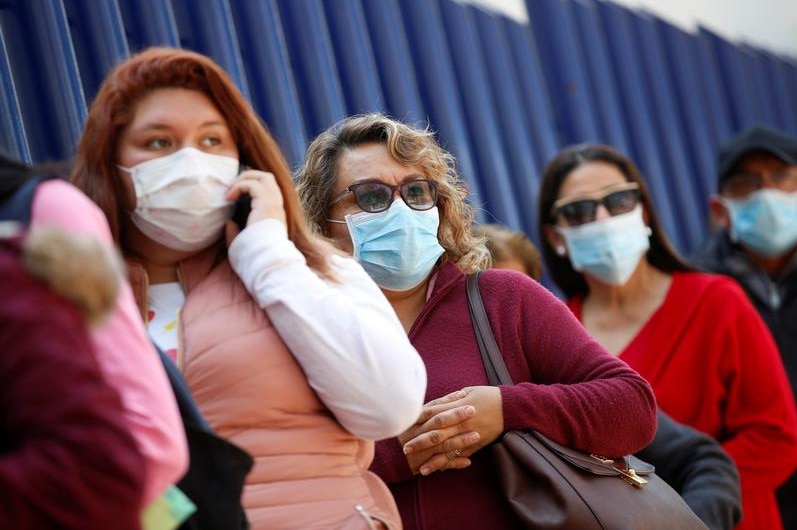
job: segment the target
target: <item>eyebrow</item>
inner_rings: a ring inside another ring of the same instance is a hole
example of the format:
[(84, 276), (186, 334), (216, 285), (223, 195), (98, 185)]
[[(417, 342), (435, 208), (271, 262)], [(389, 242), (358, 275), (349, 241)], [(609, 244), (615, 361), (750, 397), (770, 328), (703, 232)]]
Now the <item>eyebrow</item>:
[(732, 171), (728, 174), (729, 177), (733, 177), (739, 175), (752, 175), (761, 176), (765, 174), (776, 174), (780, 173), (794, 170), (797, 166), (792, 166), (784, 163), (784, 165), (774, 169), (769, 169), (763, 171), (759, 169), (740, 169)]
[[(402, 178), (398, 184), (399, 186), (411, 181), (422, 180), (435, 180), (418, 173), (413, 173), (415, 174), (408, 175)], [(364, 183), (380, 183), (387, 184), (378, 176), (361, 179), (349, 185)]]
[(401, 180), (401, 184), (412, 181), (417, 180), (434, 180), (422, 174), (414, 173), (416, 174), (412, 174), (405, 177)]

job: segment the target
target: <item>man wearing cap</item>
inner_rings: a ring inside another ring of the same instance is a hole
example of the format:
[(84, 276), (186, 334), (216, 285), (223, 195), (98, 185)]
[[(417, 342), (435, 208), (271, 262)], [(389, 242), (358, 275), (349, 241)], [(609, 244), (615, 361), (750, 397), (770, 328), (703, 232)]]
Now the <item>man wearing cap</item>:
[[(709, 206), (712, 219), (719, 228), (693, 258), (694, 264), (706, 270), (731, 276), (741, 284), (769, 327), (778, 345), (793, 391), (797, 392), (797, 139), (771, 128), (757, 126), (746, 130), (734, 137), (720, 150), (718, 160), (718, 194), (710, 197)], [(797, 529), (797, 472), (777, 492), (784, 528)]]

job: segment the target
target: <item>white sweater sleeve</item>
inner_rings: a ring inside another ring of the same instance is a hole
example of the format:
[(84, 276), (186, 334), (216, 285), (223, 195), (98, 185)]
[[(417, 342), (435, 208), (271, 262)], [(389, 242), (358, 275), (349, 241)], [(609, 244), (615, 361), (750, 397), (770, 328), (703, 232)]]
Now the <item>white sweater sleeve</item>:
[(422, 361), (410, 342), (394, 311), (381, 291), (356, 261), (339, 256), (331, 256), (331, 264), (339, 282), (325, 281), (307, 266), (304, 257), (289, 239), (284, 225), (277, 220), (263, 220), (247, 227), (233, 241), (228, 251), (230, 263), (256, 301), (267, 313), (271, 321), (307, 375), (309, 383), (345, 429), (364, 439), (376, 440), (397, 436), (417, 420), (423, 403), (426, 385), (426, 372)]

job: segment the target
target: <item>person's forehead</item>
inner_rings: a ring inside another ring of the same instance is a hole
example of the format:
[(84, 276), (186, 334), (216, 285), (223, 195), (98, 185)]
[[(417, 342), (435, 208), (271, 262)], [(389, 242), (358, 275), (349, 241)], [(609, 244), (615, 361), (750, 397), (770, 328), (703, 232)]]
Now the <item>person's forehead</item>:
[(788, 166), (786, 162), (776, 155), (770, 152), (763, 150), (758, 150), (747, 153), (740, 158), (734, 166), (735, 171), (771, 171), (781, 169)]
[(419, 176), (421, 172), (418, 167), (400, 162), (391, 157), (385, 144), (379, 143), (369, 143), (346, 149), (342, 152), (337, 161), (337, 171), (338, 181), (334, 187), (341, 189), (361, 181), (379, 181), (394, 185), (399, 184), (409, 177)]
[(566, 197), (599, 194), (608, 189), (627, 182), (626, 178), (620, 170), (614, 165), (600, 161), (594, 161), (585, 163), (578, 166), (567, 175), (560, 186), (558, 197), (562, 198)]

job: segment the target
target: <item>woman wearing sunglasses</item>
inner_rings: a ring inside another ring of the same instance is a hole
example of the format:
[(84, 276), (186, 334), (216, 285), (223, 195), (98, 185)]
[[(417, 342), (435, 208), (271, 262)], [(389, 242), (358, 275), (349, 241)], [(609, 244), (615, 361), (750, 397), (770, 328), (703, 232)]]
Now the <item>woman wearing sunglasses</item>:
[(676, 419), (716, 437), (737, 464), (741, 478), (743, 510), (742, 529), (782, 529), (773, 491), (797, 467), (797, 418), (784, 370), (770, 333), (738, 285), (720, 276), (697, 273), (679, 257), (663, 232), (647, 188), (636, 166), (627, 158), (608, 146), (585, 144), (564, 149), (550, 162), (543, 175), (539, 208), (544, 258), (550, 275), (568, 298), (568, 305), (592, 335), (612, 353), (628, 363), (652, 384), (660, 407)]
[(430, 132), (415, 129), (378, 114), (347, 118), (312, 141), (298, 176), (299, 193), (313, 226), (357, 258), (385, 294), (426, 365), (428, 377), (427, 404), (416, 425), (397, 437), (377, 443), (373, 468), (388, 484), (396, 500), (406, 529), (508, 529), (520, 527), (500, 489), (489, 445), (507, 429), (534, 428), (560, 442), (599, 454), (618, 455), (638, 450), (649, 442), (655, 428), (655, 403), (647, 383), (634, 372), (602, 349), (554, 296), (527, 275), (505, 270), (485, 270), (480, 282), (486, 308), (515, 386), (489, 387), (470, 318), (466, 297), (466, 274), (488, 267), (489, 254), (481, 239), (472, 237), (473, 209), (466, 203), (467, 191), (456, 174), (451, 155), (439, 147)]

